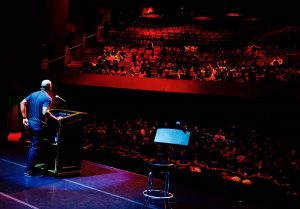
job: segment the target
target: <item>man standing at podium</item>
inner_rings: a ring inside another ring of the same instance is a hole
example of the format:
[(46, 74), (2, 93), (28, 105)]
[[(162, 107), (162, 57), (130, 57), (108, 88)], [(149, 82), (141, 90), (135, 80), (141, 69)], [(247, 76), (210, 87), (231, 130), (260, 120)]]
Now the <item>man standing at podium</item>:
[(41, 83), (41, 90), (33, 92), (23, 99), (20, 103), (20, 109), (23, 119), (23, 125), (27, 127), (29, 131), (30, 140), (31, 140), (30, 146), (28, 150), (27, 157), (27, 165), (25, 169), (24, 175), (28, 177), (38, 175), (38, 173), (35, 167), (38, 158), (39, 158), (41, 146), (45, 137), (47, 133), (47, 120), (51, 119), (51, 118), (58, 122), (59, 118), (57, 118), (50, 112), (50, 108), (52, 104), (52, 99), (49, 94), (52, 90), (52, 82), (49, 80), (43, 80)]

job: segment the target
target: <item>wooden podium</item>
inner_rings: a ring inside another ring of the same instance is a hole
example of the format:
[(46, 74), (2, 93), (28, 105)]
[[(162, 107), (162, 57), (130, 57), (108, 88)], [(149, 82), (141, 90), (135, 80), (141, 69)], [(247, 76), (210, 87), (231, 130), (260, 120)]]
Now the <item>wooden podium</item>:
[(49, 130), (50, 145), (48, 161), (46, 165), (48, 172), (53, 173), (56, 177), (70, 175), (81, 175), (81, 159), (82, 145), (84, 133), (84, 120), (87, 113), (68, 110), (56, 109), (52, 109), (51, 113), (57, 117), (62, 117), (57, 124), (53, 126)]

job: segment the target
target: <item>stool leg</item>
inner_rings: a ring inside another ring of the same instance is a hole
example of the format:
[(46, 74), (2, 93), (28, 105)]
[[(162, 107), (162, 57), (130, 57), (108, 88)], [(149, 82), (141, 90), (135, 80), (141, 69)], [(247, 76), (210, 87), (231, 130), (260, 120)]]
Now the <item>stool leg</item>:
[(168, 201), (166, 200), (164, 200), (164, 209), (168, 209)]
[(168, 200), (165, 200), (165, 209), (172, 209), (172, 207)]
[[(153, 178), (153, 173), (151, 172), (149, 172), (147, 186), (146, 191), (147, 189), (147, 194), (150, 194), (152, 190)], [(143, 208), (147, 208), (149, 197), (145, 197), (145, 202), (144, 200)]]
[(169, 192), (170, 188), (170, 175), (168, 171), (167, 171), (165, 175), (166, 175), (165, 178), (165, 194), (166, 196)]
[(149, 172), (148, 180), (147, 185), (147, 192), (151, 192), (152, 191), (153, 177), (153, 173), (151, 172)]
[(145, 209), (149, 208), (147, 207), (148, 203), (148, 197), (146, 197), (142, 208)]
[[(165, 176), (165, 196), (169, 196), (168, 195), (170, 191), (170, 175), (169, 171), (166, 171)], [(164, 208), (166, 209), (171, 208), (170, 204), (168, 199), (165, 199), (164, 202)]]

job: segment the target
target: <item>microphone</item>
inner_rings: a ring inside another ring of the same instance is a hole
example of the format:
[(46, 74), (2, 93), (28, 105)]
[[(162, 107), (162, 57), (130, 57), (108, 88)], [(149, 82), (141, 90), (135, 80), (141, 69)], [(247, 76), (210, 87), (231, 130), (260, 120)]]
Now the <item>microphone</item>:
[(55, 98), (58, 99), (59, 99), (65, 103), (67, 103), (67, 101), (59, 96), (60, 95), (56, 95)]

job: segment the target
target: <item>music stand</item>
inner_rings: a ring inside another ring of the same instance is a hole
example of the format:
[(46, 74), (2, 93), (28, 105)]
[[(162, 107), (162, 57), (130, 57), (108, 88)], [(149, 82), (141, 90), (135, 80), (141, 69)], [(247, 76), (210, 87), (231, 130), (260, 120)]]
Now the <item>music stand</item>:
[[(154, 139), (154, 142), (163, 145), (171, 145), (184, 146), (188, 146), (189, 142), (190, 134), (190, 132), (182, 129), (172, 128), (158, 128)], [(166, 160), (170, 161), (170, 156), (167, 156), (168, 159)]]
[(162, 143), (173, 145), (177, 145), (188, 146), (189, 142), (190, 134), (190, 132), (185, 130), (180, 129), (168, 128), (158, 128), (153, 142)]

